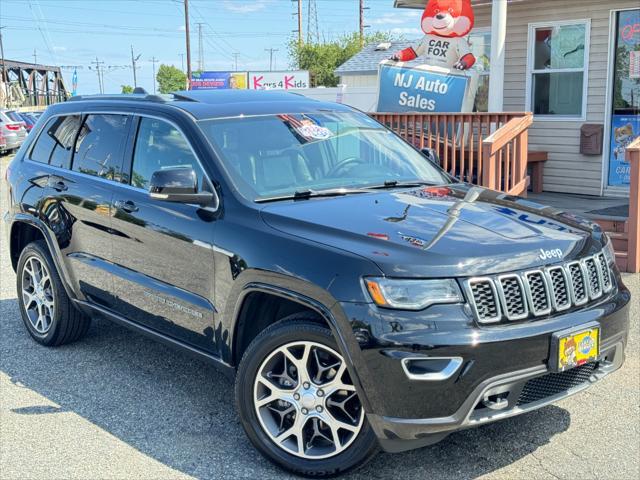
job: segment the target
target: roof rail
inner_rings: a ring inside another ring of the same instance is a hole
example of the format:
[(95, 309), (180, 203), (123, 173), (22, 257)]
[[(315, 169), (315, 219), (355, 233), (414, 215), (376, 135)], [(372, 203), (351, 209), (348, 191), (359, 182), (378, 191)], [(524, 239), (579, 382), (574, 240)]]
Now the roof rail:
[(105, 94), (83, 95), (78, 95), (70, 97), (67, 101), (100, 100), (115, 100), (138, 101), (143, 101), (160, 103), (164, 103), (172, 99), (170, 97), (166, 97), (159, 95), (140, 93), (134, 93), (132, 94)]

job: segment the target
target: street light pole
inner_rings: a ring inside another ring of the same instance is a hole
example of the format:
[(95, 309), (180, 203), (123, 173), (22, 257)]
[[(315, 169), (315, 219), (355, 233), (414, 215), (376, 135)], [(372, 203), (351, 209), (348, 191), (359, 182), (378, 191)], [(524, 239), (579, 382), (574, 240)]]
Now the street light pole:
[(156, 94), (156, 73), (155, 64), (159, 61), (157, 60), (154, 55), (150, 61), (152, 62), (153, 76), (153, 93)]
[(188, 91), (190, 89), (191, 71), (191, 64), (190, 41), (189, 16), (188, 5), (188, 0), (184, 0), (185, 20), (185, 32), (186, 46), (187, 68), (187, 83), (186, 87)]

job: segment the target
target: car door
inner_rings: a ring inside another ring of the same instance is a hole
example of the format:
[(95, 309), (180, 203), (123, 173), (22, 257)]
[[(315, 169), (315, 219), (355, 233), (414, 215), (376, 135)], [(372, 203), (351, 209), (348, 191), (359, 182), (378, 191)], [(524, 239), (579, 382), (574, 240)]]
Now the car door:
[(49, 228), (55, 233), (68, 279), (77, 294), (81, 299), (105, 306), (112, 304), (113, 279), (110, 266), (112, 262), (111, 220), (113, 185), (120, 181), (124, 149), (132, 117), (119, 114), (97, 114), (56, 116), (46, 124), (30, 153), (31, 160), (49, 164), (48, 179), (42, 207)]
[(208, 181), (200, 163), (183, 132), (167, 120), (142, 116), (135, 120), (135, 138), (127, 158), (131, 163), (129, 185), (117, 185), (114, 201), (113, 228), (114, 261), (117, 267), (116, 298), (114, 309), (121, 315), (161, 333), (214, 353), (213, 318), (215, 309), (212, 303), (214, 278), (212, 245), (216, 212), (200, 206), (154, 199), (149, 196), (149, 182), (154, 172), (168, 167), (187, 166), (195, 170), (199, 186)]

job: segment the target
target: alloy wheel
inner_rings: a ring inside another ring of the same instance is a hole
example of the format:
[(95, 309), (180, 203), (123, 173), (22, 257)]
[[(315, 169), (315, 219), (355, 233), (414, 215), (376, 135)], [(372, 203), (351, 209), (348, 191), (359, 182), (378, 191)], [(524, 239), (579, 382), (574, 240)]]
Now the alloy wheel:
[(25, 262), (22, 271), (22, 297), (24, 309), (31, 324), (37, 333), (44, 335), (50, 330), (53, 322), (55, 305), (54, 302), (52, 282), (49, 272), (45, 264), (37, 256), (31, 256)]
[(331, 348), (316, 342), (296, 341), (282, 346), (273, 351), (261, 364), (254, 382), (254, 407), (263, 430), (278, 447), (296, 456), (308, 459), (320, 459), (332, 457), (347, 449), (358, 436), (364, 422), (364, 411), (348, 373), (345, 362), (341, 355)]

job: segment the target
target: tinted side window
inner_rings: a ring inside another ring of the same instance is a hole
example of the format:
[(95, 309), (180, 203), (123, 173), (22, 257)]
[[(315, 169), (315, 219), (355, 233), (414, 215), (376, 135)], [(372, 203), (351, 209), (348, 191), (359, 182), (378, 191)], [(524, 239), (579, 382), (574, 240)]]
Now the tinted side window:
[(203, 172), (188, 143), (179, 130), (164, 121), (150, 118), (141, 118), (138, 130), (134, 153), (131, 180), (131, 184), (136, 187), (148, 189), (152, 174), (156, 171), (175, 166), (190, 166), (195, 171), (198, 181), (198, 185), (202, 185), (203, 177)]
[(78, 115), (66, 116), (56, 117), (49, 120), (36, 141), (30, 155), (30, 159), (42, 163), (48, 163), (54, 166), (62, 168), (70, 168), (74, 141), (82, 118)]
[(73, 164), (74, 171), (97, 176), (107, 179), (121, 181), (121, 168), (123, 156), (122, 152), (128, 135), (129, 117), (125, 115), (105, 114), (90, 114), (86, 118), (81, 128), (76, 143)]

